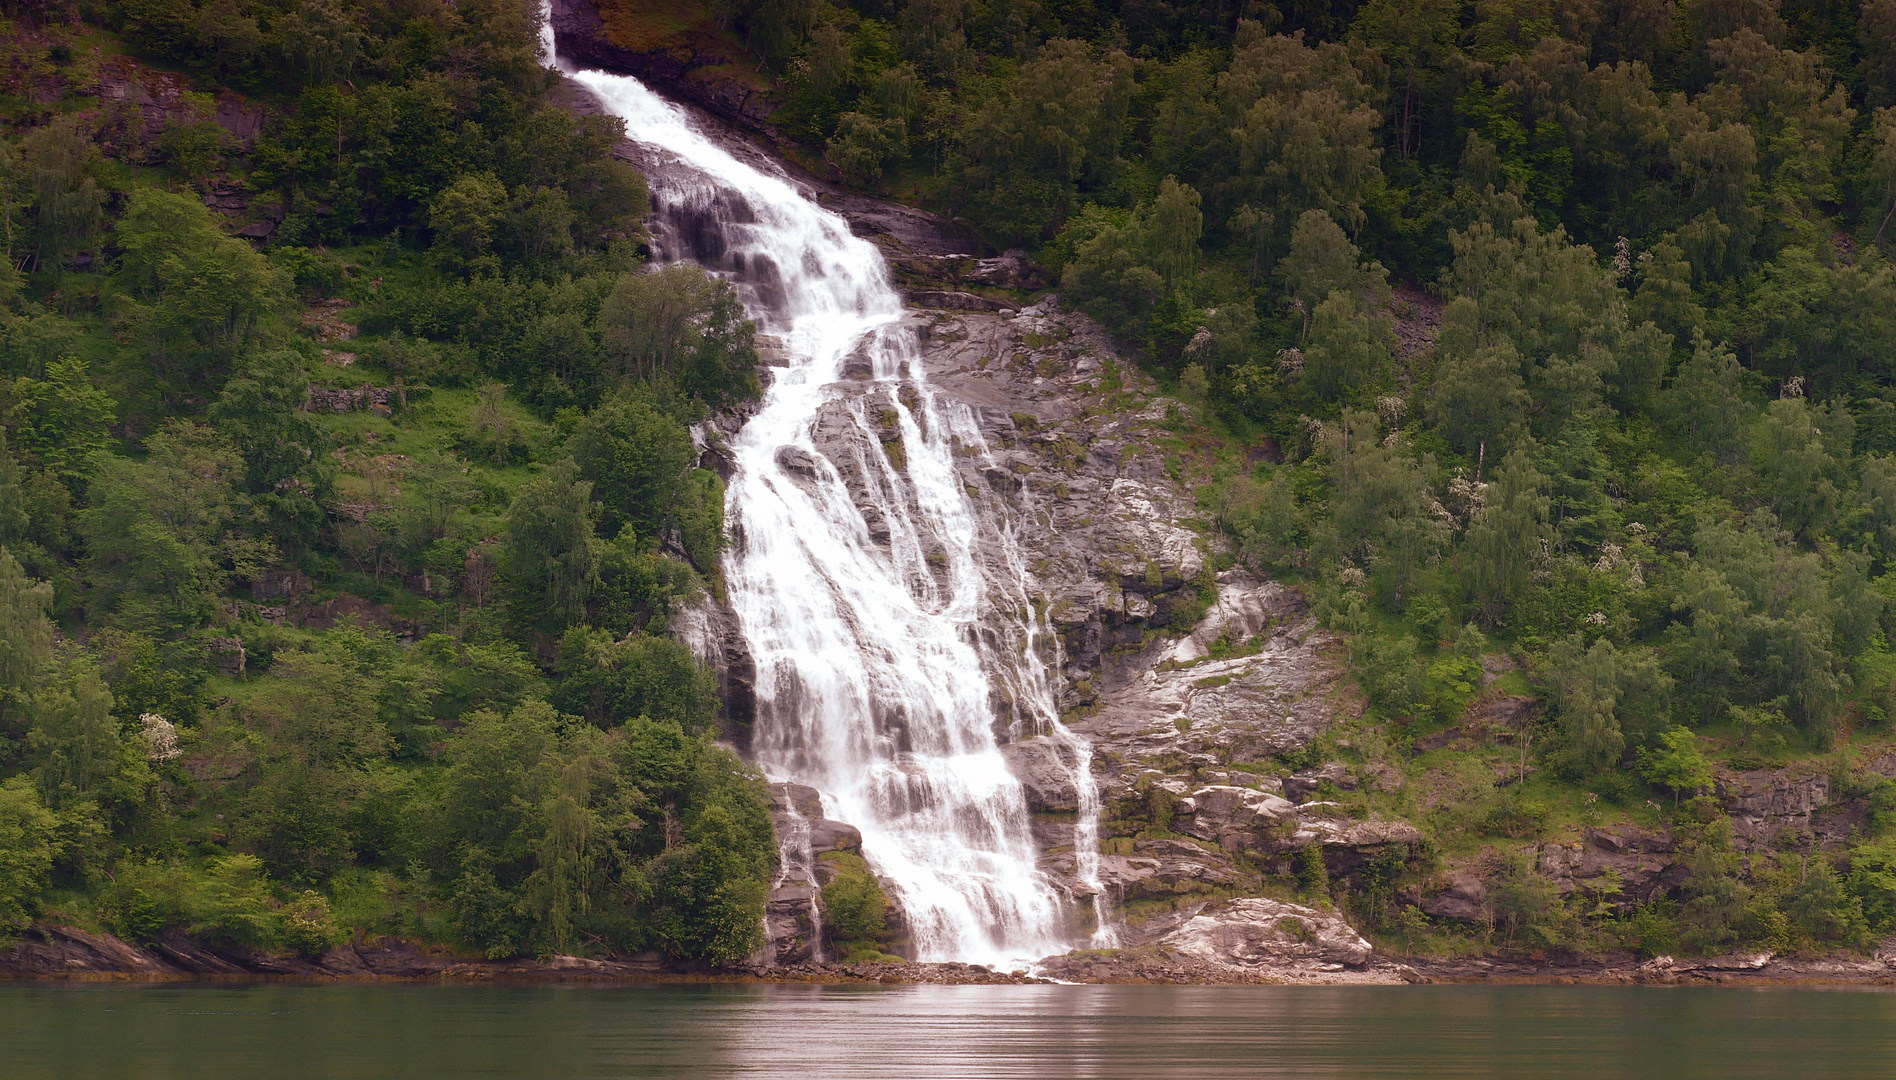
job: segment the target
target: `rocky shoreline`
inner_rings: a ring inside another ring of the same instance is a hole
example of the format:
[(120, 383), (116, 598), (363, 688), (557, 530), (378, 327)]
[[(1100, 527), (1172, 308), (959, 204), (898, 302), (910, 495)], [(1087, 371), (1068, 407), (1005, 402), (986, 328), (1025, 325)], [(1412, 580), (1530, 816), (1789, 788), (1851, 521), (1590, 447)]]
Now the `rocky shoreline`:
[(1302, 959), (1274, 954), (1255, 964), (1221, 962), (1179, 947), (1084, 951), (1046, 959), (1030, 975), (959, 963), (799, 963), (716, 967), (672, 964), (655, 954), (603, 959), (557, 956), (550, 959), (487, 960), (391, 939), (352, 942), (315, 957), (289, 957), (198, 941), (173, 932), (143, 946), (54, 924), (36, 923), (0, 959), (0, 980), (189, 982), (214, 981), (593, 983), (799, 983), (849, 985), (1393, 985), (1456, 984), (1555, 985), (1896, 986), (1896, 951), (1885, 949), (1873, 958), (1744, 954), (1694, 959), (1656, 958), (1644, 961), (1628, 953), (1602, 956), (1398, 958), (1366, 952), (1356, 957), (1327, 953), (1320, 939)]

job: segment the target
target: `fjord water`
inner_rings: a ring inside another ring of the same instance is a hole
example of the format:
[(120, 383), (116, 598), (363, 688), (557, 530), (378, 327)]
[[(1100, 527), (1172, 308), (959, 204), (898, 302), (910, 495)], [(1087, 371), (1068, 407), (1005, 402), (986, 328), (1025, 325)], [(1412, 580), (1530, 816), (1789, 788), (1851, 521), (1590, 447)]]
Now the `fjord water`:
[[(762, 330), (781, 340), (788, 366), (776, 370), (761, 407), (736, 437), (726, 503), (732, 543), (723, 568), (728, 596), (756, 663), (757, 714), (751, 752), (771, 780), (806, 784), (822, 792), (826, 814), (862, 829), (864, 856), (897, 891), (919, 959), (1018, 965), (1069, 948), (1078, 922), (1074, 901), (1039, 872), (1023, 792), (997, 749), (996, 727), (1018, 737), (1042, 735), (1065, 742), (1086, 810), (1094, 796), (1085, 746), (1057, 723), (1024, 562), (1013, 554), (1011, 525), (978, 515), (955, 470), (954, 454), (986, 452), (969, 410), (939, 399), (924, 376), (914, 335), (879, 251), (767, 162), (742, 160), (633, 77), (568, 69), (654, 158), (647, 170), (658, 211), (660, 257), (693, 260), (733, 281)], [(821, 410), (837, 402), (848, 473), (817, 451), (814, 429)], [(1081, 813), (1079, 878), (1098, 894), (1091, 814)], [(976, 556), (983, 528), (998, 559)], [(1013, 704), (1010, 716), (996, 718), (996, 697)], [(885, 444), (890, 429), (899, 434), (899, 452)], [(786, 867), (808, 859), (786, 851)]]
[(85, 1080), (128, 1077), (204, 1080), (434, 1078), (850, 1077), (855, 1078), (1132, 1078), (1212, 1080), (1229, 1077), (1614, 1078), (1820, 1080), (1888, 1075), (1896, 1058), (1896, 995), (1880, 992), (1609, 987), (1268, 987), (982, 986), (873, 989), (786, 985), (624, 987), (405, 986), (0, 984), (0, 1067), (10, 1080)]

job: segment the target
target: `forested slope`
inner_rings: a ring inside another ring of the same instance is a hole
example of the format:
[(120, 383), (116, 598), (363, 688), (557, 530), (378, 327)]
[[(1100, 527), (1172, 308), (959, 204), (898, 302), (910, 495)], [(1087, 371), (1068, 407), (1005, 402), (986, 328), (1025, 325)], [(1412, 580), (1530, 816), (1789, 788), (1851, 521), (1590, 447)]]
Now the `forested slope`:
[(289, 6), (166, 2), (15, 10), (0, 39), (0, 198), (9, 257), (0, 273), (5, 438), (0, 474), (0, 935), (40, 917), (139, 940), (182, 931), (214, 944), (317, 953), (363, 931), (505, 956), (588, 949), (724, 960), (754, 949), (775, 849), (760, 776), (714, 741), (715, 682), (666, 631), (676, 603), (716, 585), (723, 487), (696, 462), (686, 425), (757, 392), (752, 332), (730, 288), (691, 269), (641, 273), (645, 181), (611, 155), (622, 126), (552, 101), (532, 11), (514, 3)]
[[(760, 4), (605, 4), (604, 32), (625, 48), (696, 57), (690, 76), (760, 94), (770, 129), (845, 182), (946, 210), (998, 248), (1023, 247), (1183, 400), (1175, 462), (1234, 559), (1298, 586), (1347, 645), (1369, 714), (1346, 738), (1291, 762), (1408, 760), (1407, 793), (1385, 800), (1423, 825), (1430, 843), (1366, 892), (1311, 872), (1273, 886), (1339, 902), (1390, 945), (1685, 948), (1865, 946), (1896, 921), (1891, 781), (1876, 771), (1895, 715), (1896, 283), (1896, 1), (1755, 0), (1217, 4), (770, 0)], [(0, 933), (43, 917), (140, 939), (183, 930), (210, 940), (314, 953), (359, 930), (507, 954), (652, 949), (715, 961), (751, 951), (774, 853), (761, 779), (714, 742), (715, 684), (666, 632), (679, 603), (717, 585), (722, 486), (694, 463), (686, 425), (757, 393), (752, 333), (729, 288), (688, 269), (641, 273), (642, 180), (610, 155), (617, 124), (568, 112), (538, 61), (534, 12), (508, 0), (396, 3), (133, 0), (14, 9), (0, 40), (0, 218), (4, 218), (0, 514)], [(1605, 877), (1562, 894), (1527, 851), (1595, 822), (1663, 827), (1679, 868), (1663, 896), (1633, 904)], [(1719, 778), (1772, 768), (1825, 776), (1852, 815), (1841, 832), (1735, 845)], [(1474, 919), (1426, 918), (1416, 900), (1445, 867), (1477, 867), (1488, 892)], [(1496, 696), (1532, 703), (1484, 732)]]
[[(1896, 3), (1804, 0), (1278, 3), (854, 3), (766, 0), (721, 15), (732, 39), (781, 76), (774, 124), (842, 176), (958, 214), (997, 247), (1025, 246), (1058, 275), (1064, 300), (1097, 315), (1172, 385), (1224, 448), (1198, 443), (1178, 463), (1199, 470), (1205, 507), (1242, 560), (1299, 584), (1347, 641), (1377, 739), (1420, 753), (1456, 741), (1412, 769), (1430, 788), (1404, 796), (1442, 853), (1488, 883), (1474, 932), (1504, 942), (1663, 949), (1865, 942), (1893, 926), (1888, 767), (1875, 771), (1896, 705), (1891, 651), (1896, 547), (1896, 279), (1886, 254), (1896, 242)], [(1666, 826), (1680, 881), (1637, 905), (1605, 878), (1555, 893), (1521, 843), (1621, 820)], [(1826, 776), (1854, 824), (1737, 848), (1715, 791), (1739, 772), (1789, 768)], [(1373, 902), (1369, 921), (1413, 944), (1433, 931), (1418, 909)], [(1537, 700), (1483, 731), (1496, 698)], [(623, 25), (640, 7), (607, 3)]]

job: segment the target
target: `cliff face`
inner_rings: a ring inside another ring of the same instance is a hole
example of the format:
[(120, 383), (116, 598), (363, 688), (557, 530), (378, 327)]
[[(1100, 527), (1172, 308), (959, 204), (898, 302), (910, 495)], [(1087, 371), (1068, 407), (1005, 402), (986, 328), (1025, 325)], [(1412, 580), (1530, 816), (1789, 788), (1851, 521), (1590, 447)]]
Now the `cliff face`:
[[(1089, 896), (1075, 842), (1085, 843), (1073, 748), (1050, 734), (1016, 695), (1029, 692), (1020, 667), (999, 640), (1024, 617), (1041, 631), (1034, 637), (1060, 716), (1092, 746), (1091, 775), (1102, 807), (1099, 878), (1122, 944), (1151, 943), (1211, 964), (1211, 941), (1249, 943), (1219, 962), (1253, 964), (1279, 942), (1273, 963), (1366, 963), (1367, 951), (1334, 916), (1257, 911), (1216, 901), (1260, 887), (1260, 868), (1317, 844), (1343, 872), (1385, 849), (1403, 857), (1421, 834), (1403, 823), (1342, 821), (1328, 803), (1288, 800), (1274, 757), (1300, 749), (1359, 704), (1344, 688), (1338, 642), (1315, 624), (1297, 592), (1239, 569), (1215, 571), (1217, 542), (1199, 516), (1182, 462), (1184, 418), (1086, 316), (1064, 310), (1052, 296), (1018, 313), (954, 287), (970, 280), (1006, 286), (1021, 269), (1007, 260), (918, 259), (885, 236), (893, 262), (911, 286), (911, 315), (929, 388), (969, 427), (957, 435), (956, 469), (977, 516), (977, 547), (995, 604), (1024, 590), (1033, 612), (986, 611), (999, 741), (1028, 794), (1043, 868), (1082, 901)], [(815, 423), (816, 450), (846, 479), (872, 539), (887, 533), (860, 467), (874, 438), (899, 462), (898, 434), (861, 421), (887, 412), (885, 397), (908, 385), (873, 381), (867, 367), (851, 367)], [(787, 958), (809, 955), (811, 880), (791, 867), (772, 902), (773, 950)], [(748, 662), (734, 620), (710, 606), (692, 620), (700, 653), (720, 662), (739, 694), (733, 717), (751, 710), (741, 697)], [(742, 420), (732, 416), (706, 430), (707, 454), (713, 462)], [(789, 836), (807, 825), (786, 803), (778, 812), (779, 833)], [(1335, 947), (1305, 949), (1304, 916)], [(1156, 824), (1175, 838), (1137, 839)], [(1122, 916), (1128, 904), (1142, 910), (1137, 926)]]

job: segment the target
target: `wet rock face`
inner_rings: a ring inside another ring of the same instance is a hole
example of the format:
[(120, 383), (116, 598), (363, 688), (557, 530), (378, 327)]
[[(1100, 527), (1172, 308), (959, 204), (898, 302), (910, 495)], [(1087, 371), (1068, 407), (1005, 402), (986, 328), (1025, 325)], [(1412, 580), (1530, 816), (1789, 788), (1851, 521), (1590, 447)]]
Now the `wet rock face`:
[(821, 890), (834, 878), (834, 868), (821, 857), (830, 852), (861, 853), (862, 837), (856, 826), (824, 818), (820, 792), (806, 785), (779, 783), (770, 786), (771, 813), (779, 847), (779, 867), (766, 903), (765, 916), (766, 944), (754, 961), (765, 964), (793, 964), (814, 960), (823, 939)]
[(1002, 745), (1001, 752), (1025, 790), (1029, 809), (1037, 813), (1076, 813), (1080, 808), (1079, 793), (1073, 779), (1074, 758), (1071, 751), (1049, 738), (1042, 737)]
[[(1347, 821), (1326, 806), (1294, 807), (1276, 777), (1230, 766), (1262, 762), (1305, 745), (1354, 705), (1338, 691), (1343, 668), (1335, 639), (1317, 627), (1299, 593), (1240, 569), (1209, 570), (1216, 539), (1204, 533), (1192, 490), (1160, 447), (1173, 438), (1166, 403), (1088, 318), (1061, 311), (1051, 298), (1014, 313), (985, 313), (947, 305), (911, 317), (930, 391), (949, 400), (958, 477), (974, 509), (977, 571), (1010, 582), (1024, 569), (1040, 629), (1033, 642), (1063, 721), (1093, 747), (1092, 774), (1110, 820), (1158, 789), (1177, 804), (1173, 827), (1187, 839), (1134, 838), (1138, 825), (1111, 841), (1100, 860), (1100, 885), (1114, 904), (1147, 900), (1185, 903), (1212, 890), (1242, 893), (1261, 884), (1254, 864), (1317, 844), (1339, 874), (1383, 850), (1413, 843), (1420, 833), (1401, 823)], [(779, 462), (795, 476), (840, 476), (863, 517), (869, 540), (895, 559), (899, 546), (880, 510), (908, 482), (898, 406), (916, 390), (846, 363), (843, 380), (813, 426), (811, 450), (785, 450)], [(1079, 898), (1093, 890), (1081, 881), (1074, 849), (1081, 799), (1072, 776), (1073, 752), (1048, 737), (1018, 695), (1036, 691), (1015, 670), (995, 672), (996, 734), (1034, 812), (1042, 867)], [(984, 612), (981, 648), (1002, 668), (1024, 666), (1005, 630), (1022, 611)], [(792, 888), (776, 898), (792, 938), (807, 931), (794, 912), (809, 900)], [(932, 547), (915, 562), (916, 588), (951, 571)], [(1129, 389), (1143, 408), (1124, 407)], [(803, 828), (779, 817), (779, 830)]]

